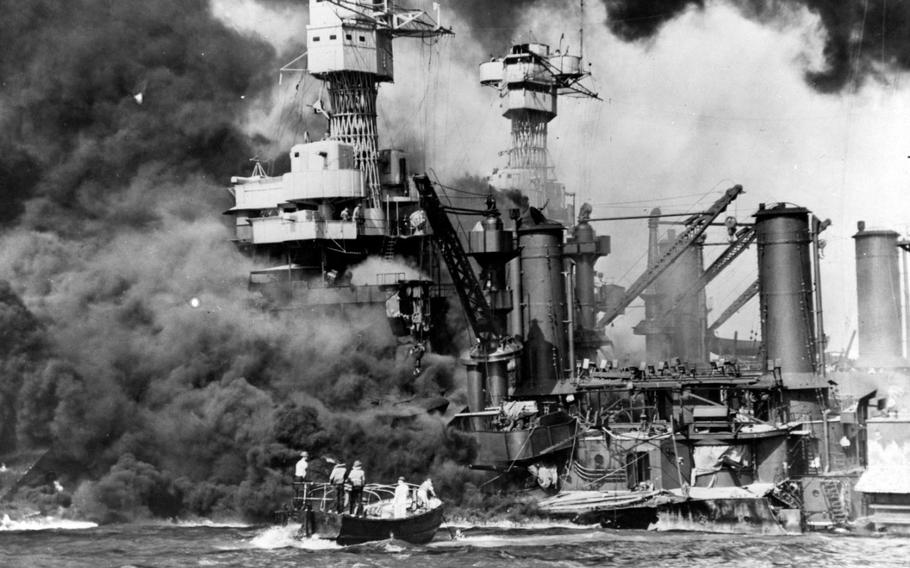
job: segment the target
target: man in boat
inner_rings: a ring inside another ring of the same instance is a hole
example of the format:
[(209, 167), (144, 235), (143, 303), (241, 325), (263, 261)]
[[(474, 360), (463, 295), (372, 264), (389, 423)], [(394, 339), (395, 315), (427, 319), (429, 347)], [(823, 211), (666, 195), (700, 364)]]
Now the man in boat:
[(308, 466), (308, 452), (302, 451), (300, 454), (300, 459), (296, 462), (294, 476), (294, 482), (301, 483), (306, 481), (307, 472)]
[(289, 517), (298, 512), (302, 521), (301, 527), (298, 533), (305, 536), (310, 536), (312, 532), (312, 523), (310, 518), (311, 512), (310, 505), (308, 501), (308, 485), (307, 481), (308, 465), (308, 452), (300, 451), (300, 458), (296, 463), (294, 469), (293, 485), (294, 489), (294, 497), (291, 509), (285, 512)]
[(403, 518), (407, 516), (407, 512), (409, 496), (409, 488), (405, 481), (405, 477), (399, 477), (395, 490), (393, 501), (393, 514), (394, 518)]
[(329, 477), (329, 483), (334, 486), (336, 499), (335, 507), (337, 513), (342, 513), (344, 508), (344, 498), (345, 494), (344, 487), (347, 475), (346, 465), (340, 461), (334, 464)]
[(365, 475), (360, 461), (356, 459), (351, 470), (348, 474), (348, 481), (350, 482), (349, 515), (360, 514), (360, 508), (363, 490), (365, 483)]
[(435, 491), (431, 480), (428, 476), (417, 489), (417, 506), (423, 508), (430, 509), (430, 498), (436, 498)]

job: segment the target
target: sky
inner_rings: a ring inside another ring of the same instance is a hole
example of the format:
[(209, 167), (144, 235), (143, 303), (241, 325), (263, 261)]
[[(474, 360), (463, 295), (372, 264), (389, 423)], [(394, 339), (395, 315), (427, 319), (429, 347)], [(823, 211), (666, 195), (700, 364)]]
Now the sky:
[[(910, 171), (910, 89), (902, 46), (892, 33), (874, 35), (875, 30), (889, 30), (887, 3), (877, 2), (846, 32), (827, 20), (825, 2), (669, 2), (649, 4), (673, 6), (649, 16), (660, 25), (628, 31), (636, 24), (611, 21), (611, 15), (634, 15), (634, 2), (557, 3), (545, 1), (483, 3), (440, 1), (442, 22), (456, 33), (433, 44), (401, 38), (395, 43), (396, 81), (380, 88), (380, 129), (385, 143), (419, 146), (426, 167), (448, 181), (465, 174), (484, 175), (505, 162), (500, 153), (509, 147), (509, 125), (502, 116), (496, 91), (478, 85), (477, 65), (492, 55), (503, 55), (513, 42), (538, 41), (577, 52), (584, 32), (584, 57), (592, 74), (585, 82), (602, 100), (560, 97), (558, 117), (549, 124), (549, 149), (556, 174), (576, 196), (576, 203), (591, 202), (595, 217), (643, 213), (658, 205), (666, 212), (696, 211), (715, 201), (726, 188), (740, 183), (746, 191), (728, 211), (746, 223), (761, 203), (786, 202), (802, 206), (833, 223), (823, 236), (822, 289), (829, 350), (841, 351), (857, 325), (853, 242), (857, 221), (905, 234), (910, 226), (910, 201), (903, 198)], [(282, 3), (265, 8), (252, 1), (215, 0), (216, 14), (250, 33), (263, 33), (281, 52), (301, 39), (289, 31), (300, 26), (300, 8)], [(645, 222), (598, 222), (597, 232), (613, 236), (613, 253), (598, 264), (608, 280), (626, 286), (644, 269)], [(717, 315), (755, 278), (755, 255), (747, 252), (708, 289), (708, 304)], [(721, 335), (749, 337), (760, 329), (756, 299), (720, 330)], [(851, 44), (847, 61), (832, 66), (830, 52), (837, 33), (846, 33)], [(274, 132), (276, 126), (263, 114), (252, 115), (248, 128)], [(896, 27), (906, 23), (906, 7), (892, 7)], [(643, 310), (632, 307), (623, 318), (633, 326)], [(301, 90), (315, 97), (319, 88), (303, 80)], [(706, 248), (707, 265), (723, 247)], [(724, 236), (720, 229), (709, 241), (722, 243)], [(412, 2), (411, 6), (431, 9), (430, 2)], [(276, 87), (275, 100), (289, 96)], [(868, 20), (870, 11), (882, 22)]]

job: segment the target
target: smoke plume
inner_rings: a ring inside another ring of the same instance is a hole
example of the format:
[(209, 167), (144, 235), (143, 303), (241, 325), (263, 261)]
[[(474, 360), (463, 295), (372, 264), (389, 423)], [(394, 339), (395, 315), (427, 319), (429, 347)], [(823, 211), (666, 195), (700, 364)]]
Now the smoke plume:
[(532, 5), (542, 5), (563, 7), (563, 3), (557, 3), (550, 0), (511, 0), (492, 2), (481, 0), (460, 0), (451, 4), (451, 8), (463, 20), (473, 37), (487, 50), (493, 55), (500, 56), (510, 47), (512, 41), (519, 39), (515, 36), (521, 35), (524, 11)]
[(226, 26), (203, 0), (178, 3), (147, 1), (0, 2), (0, 78), (0, 216), (5, 221), (0, 238), (0, 430), (0, 454), (45, 447), (67, 494), (40, 504), (73, 503), (80, 514), (105, 522), (152, 516), (197, 515), (266, 518), (288, 498), (288, 474), (300, 451), (364, 462), (370, 482), (431, 471), (458, 471), (452, 460), (465, 461), (469, 446), (445, 431), (440, 421), (402, 400), (453, 393), (457, 388), (452, 358), (427, 355), (424, 374), (415, 382), (412, 363), (402, 356), (382, 313), (356, 309), (341, 316), (262, 311), (249, 304), (246, 275), (257, 266), (234, 249), (220, 214), (230, 201), (222, 186), (231, 175), (246, 174), (252, 154), (272, 140), (251, 137), (238, 125), (270, 102), (275, 69), (285, 62), (267, 42)]
[[(793, 17), (798, 9), (804, 9), (818, 17), (824, 34), (824, 69), (805, 71), (806, 81), (821, 93), (837, 92), (847, 87), (858, 87), (869, 77), (882, 77), (883, 72), (889, 69), (910, 70), (910, 4), (884, 0), (727, 0), (748, 17), (768, 22), (784, 22)], [(642, 41), (654, 37), (665, 23), (672, 20), (688, 9), (705, 9), (705, 0), (602, 0), (607, 10), (607, 25), (614, 34), (627, 41)]]

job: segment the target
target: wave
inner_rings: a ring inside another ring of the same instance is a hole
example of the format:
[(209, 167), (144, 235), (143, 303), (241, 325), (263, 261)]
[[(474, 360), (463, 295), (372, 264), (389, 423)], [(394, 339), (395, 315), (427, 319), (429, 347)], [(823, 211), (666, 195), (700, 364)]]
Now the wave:
[(235, 521), (227, 520), (217, 521), (209, 519), (175, 519), (161, 522), (159, 526), (169, 526), (189, 528), (203, 527), (210, 528), (249, 528), (255, 525), (237, 520)]
[(50, 516), (31, 516), (23, 519), (15, 520), (11, 519), (8, 514), (4, 514), (2, 520), (0, 520), (0, 531), (28, 531), (51, 530), (83, 530), (97, 527), (99, 525), (93, 522), (73, 520)]
[(285, 526), (277, 526), (264, 529), (251, 539), (248, 544), (248, 548), (266, 549), (297, 548), (311, 550), (318, 550), (341, 549), (342, 547), (333, 540), (321, 538), (317, 535), (309, 538), (301, 539), (296, 538), (296, 534), (299, 529), (299, 524), (289, 524)]
[(473, 528), (486, 529), (494, 529), (511, 530), (515, 529), (538, 530), (556, 529), (579, 530), (589, 530), (593, 528), (598, 528), (599, 524), (583, 525), (577, 524), (567, 521), (557, 521), (544, 519), (540, 520), (526, 521), (515, 521), (503, 519), (495, 519), (487, 521), (470, 521), (457, 519), (453, 522), (447, 523), (450, 527), (464, 530)]

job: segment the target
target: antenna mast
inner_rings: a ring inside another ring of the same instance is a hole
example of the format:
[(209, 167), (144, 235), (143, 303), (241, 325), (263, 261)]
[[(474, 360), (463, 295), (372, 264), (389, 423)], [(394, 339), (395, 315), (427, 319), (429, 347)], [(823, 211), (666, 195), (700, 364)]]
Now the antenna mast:
[(583, 61), (584, 53), (584, 21), (585, 5), (584, 0), (580, 0), (580, 19), (579, 40), (580, 38), (579, 55)]

